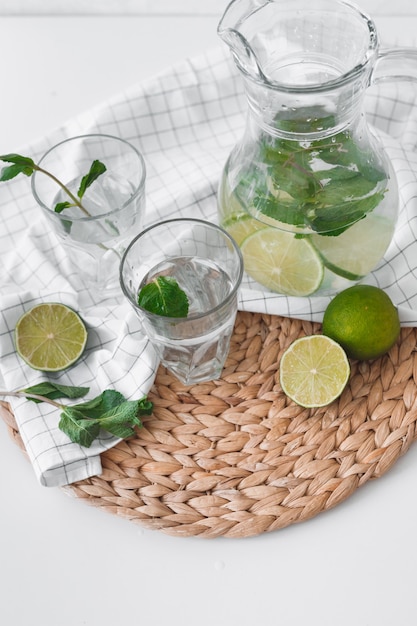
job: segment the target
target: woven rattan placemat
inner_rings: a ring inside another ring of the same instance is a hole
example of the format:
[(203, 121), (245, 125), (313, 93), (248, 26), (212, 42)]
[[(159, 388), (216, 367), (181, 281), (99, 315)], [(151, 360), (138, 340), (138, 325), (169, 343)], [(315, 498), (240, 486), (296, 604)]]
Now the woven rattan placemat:
[[(296, 337), (320, 331), (320, 325), (282, 317), (239, 312), (229, 354), (221, 380), (186, 388), (161, 367), (149, 398), (154, 402), (154, 414), (146, 419), (135, 437), (124, 441), (102, 455), (103, 474), (64, 488), (81, 500), (145, 526), (176, 536), (225, 537), (245, 537), (279, 529), (310, 518), (342, 502), (368, 480), (383, 475), (408, 448), (416, 437), (417, 407), (417, 328), (403, 328), (398, 342), (387, 355), (371, 362), (352, 362), (351, 380), (339, 400), (322, 409), (304, 409), (294, 404), (282, 393), (279, 383), (279, 362), (282, 352)], [(24, 448), (8, 405), (2, 404), (1, 412), (15, 441)]]

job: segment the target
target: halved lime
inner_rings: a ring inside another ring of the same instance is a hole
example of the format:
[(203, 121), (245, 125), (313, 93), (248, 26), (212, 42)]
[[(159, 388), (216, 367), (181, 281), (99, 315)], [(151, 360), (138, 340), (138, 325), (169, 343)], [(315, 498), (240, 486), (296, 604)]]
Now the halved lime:
[(315, 234), (311, 236), (311, 240), (326, 266), (336, 274), (350, 280), (358, 280), (371, 272), (382, 258), (390, 243), (395, 226), (392, 221), (369, 213), (366, 218), (358, 221), (338, 236), (329, 236)]
[(294, 341), (284, 353), (280, 362), (280, 384), (285, 394), (299, 405), (307, 408), (324, 406), (329, 404), (341, 395), (348, 381), (350, 373), (350, 365), (345, 352), (341, 346), (329, 337), (321, 335), (313, 335), (300, 338)]
[(67, 368), (78, 360), (84, 350), (87, 339), (87, 331), (83, 322), (77, 313), (67, 306), (59, 303), (44, 303), (35, 306), (27, 312), (18, 320), (15, 330), (15, 340), (17, 352), (28, 365), (34, 369), (45, 371), (59, 371)]
[(245, 270), (252, 278), (272, 291), (293, 296), (307, 296), (313, 294), (320, 286), (323, 278), (324, 270), (322, 262), (317, 252), (306, 238), (297, 238), (294, 234), (267, 227), (248, 236), (243, 242), (241, 246)]

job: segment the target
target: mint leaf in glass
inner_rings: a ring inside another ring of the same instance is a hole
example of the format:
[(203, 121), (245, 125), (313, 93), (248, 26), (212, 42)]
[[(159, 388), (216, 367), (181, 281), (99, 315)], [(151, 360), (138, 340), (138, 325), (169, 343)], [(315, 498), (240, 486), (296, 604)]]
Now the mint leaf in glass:
[(187, 317), (189, 306), (188, 298), (184, 291), (180, 288), (177, 282), (174, 278), (167, 276), (159, 276), (143, 287), (138, 294), (138, 304), (144, 309), (150, 312), (161, 316), (178, 318), (181, 317)]
[(70, 198), (71, 202), (67, 201), (58, 203), (54, 208), (54, 212), (61, 213), (64, 209), (76, 206), (83, 211), (85, 215), (90, 216), (90, 215), (81, 202), (85, 192), (97, 178), (105, 172), (107, 168), (103, 163), (98, 160), (93, 161), (88, 173), (82, 177), (77, 194), (78, 197), (74, 196), (67, 186), (50, 172), (37, 165), (31, 158), (13, 153), (4, 155), (0, 155), (0, 161), (11, 163), (0, 171), (0, 182), (10, 180), (20, 174), (24, 174), (30, 177), (35, 171), (43, 173), (53, 180), (66, 194)]
[(64, 202), (57, 203), (54, 208), (54, 210), (56, 213), (60, 213), (65, 209), (74, 206), (73, 204), (67, 201), (62, 201)]
[(77, 194), (80, 199), (82, 199), (86, 191), (96, 179), (106, 171), (106, 166), (98, 160), (94, 160), (91, 166), (89, 171), (86, 175), (82, 177), (79, 188)]

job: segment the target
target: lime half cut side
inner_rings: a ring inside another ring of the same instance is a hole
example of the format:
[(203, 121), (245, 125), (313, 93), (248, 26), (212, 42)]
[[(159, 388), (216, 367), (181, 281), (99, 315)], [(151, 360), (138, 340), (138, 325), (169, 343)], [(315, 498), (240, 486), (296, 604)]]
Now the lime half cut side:
[(300, 406), (308, 408), (326, 406), (339, 397), (343, 391), (349, 379), (350, 373), (350, 366), (346, 353), (338, 343), (326, 336), (320, 335), (313, 335), (300, 338), (294, 341), (282, 356), (280, 364), (280, 384), (285, 394)]
[(87, 339), (87, 331), (83, 322), (77, 313), (72, 309), (60, 303), (44, 303), (35, 306), (23, 315), (18, 321), (15, 330), (15, 340), (17, 352), (26, 363), (34, 369), (51, 372), (66, 369), (77, 361), (84, 351)]
[(338, 275), (350, 280), (359, 280), (371, 272), (382, 258), (390, 243), (393, 235), (395, 224), (391, 221), (379, 216), (371, 214), (354, 224), (338, 236), (312, 235), (311, 240), (326, 267)]
[(307, 238), (298, 238), (293, 234), (270, 227), (266, 227), (248, 236), (241, 244), (241, 248), (246, 273), (259, 283), (273, 291), (292, 296), (308, 296), (316, 292), (322, 283), (324, 271), (323, 264), (318, 254)]

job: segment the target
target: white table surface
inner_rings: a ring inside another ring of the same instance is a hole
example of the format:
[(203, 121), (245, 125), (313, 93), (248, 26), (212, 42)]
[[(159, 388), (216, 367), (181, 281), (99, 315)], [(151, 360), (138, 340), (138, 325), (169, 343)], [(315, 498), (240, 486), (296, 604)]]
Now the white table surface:
[[(417, 443), (383, 478), (367, 484), (341, 505), (306, 522), (276, 532), (245, 539), (174, 538), (157, 531), (149, 531), (68, 497), (61, 490), (39, 487), (28, 462), (9, 438), (5, 425), (0, 422), (0, 624), (6, 626), (120, 626), (124, 625), (225, 626), (274, 625), (291, 626), (411, 626), (417, 623), (416, 581), (417, 543)], [(73, 116), (179, 60), (217, 45), (216, 26), (220, 15), (197, 7), (197, 2), (172, 2), (169, 12), (149, 13), (102, 17), (95, 15), (35, 16), (6, 14), (12, 3), (5, 2), (3, 14), (0, 0), (1, 81), (0, 114), (0, 153), (16, 151)], [(383, 37), (408, 44), (417, 30), (417, 9), (414, 0), (400, 0), (391, 4), (369, 0), (361, 5), (371, 9)]]

